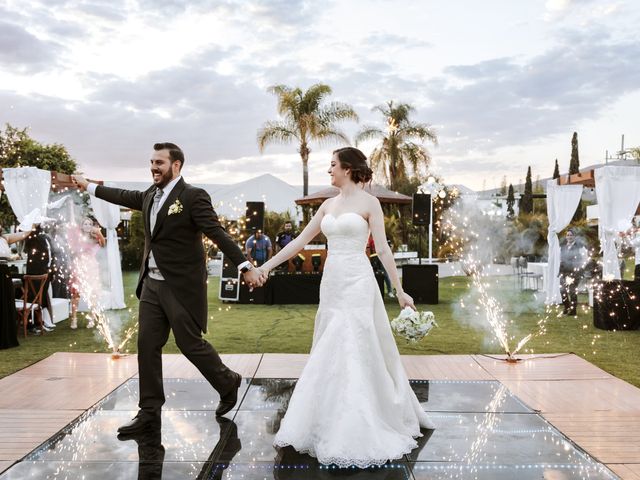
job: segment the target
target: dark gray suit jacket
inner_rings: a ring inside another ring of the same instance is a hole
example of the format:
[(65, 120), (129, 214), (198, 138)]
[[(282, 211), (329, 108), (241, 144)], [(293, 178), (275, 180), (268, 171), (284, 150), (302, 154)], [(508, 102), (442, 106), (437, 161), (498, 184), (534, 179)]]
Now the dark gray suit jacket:
[[(140, 299), (142, 283), (147, 271), (149, 253), (152, 249), (158, 267), (180, 303), (188, 310), (203, 332), (207, 332), (207, 277), (202, 233), (216, 243), (222, 252), (237, 266), (246, 260), (245, 255), (221, 225), (211, 203), (208, 193), (202, 189), (188, 184), (181, 178), (174, 187), (158, 212), (154, 231), (150, 232), (150, 212), (156, 187), (152, 186), (144, 192), (100, 186), (96, 187), (95, 196), (109, 202), (143, 212), (145, 231), (145, 244), (136, 293)], [(168, 215), (169, 210), (177, 201), (182, 205), (181, 211)]]

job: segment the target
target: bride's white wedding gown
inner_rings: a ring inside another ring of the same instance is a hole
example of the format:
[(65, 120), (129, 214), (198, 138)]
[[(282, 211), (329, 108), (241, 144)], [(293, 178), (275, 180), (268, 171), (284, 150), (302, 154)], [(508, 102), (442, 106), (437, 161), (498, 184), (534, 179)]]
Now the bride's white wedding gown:
[(291, 446), (298, 451), (317, 457), (320, 463), (364, 468), (400, 458), (418, 445), (414, 438), (421, 436), (420, 427), (434, 428), (409, 385), (389, 323), (383, 300), (365, 249), (369, 233), (369, 223), (357, 213), (345, 213), (335, 217), (329, 214), (322, 219), (321, 228), (328, 240), (328, 251), (320, 291), (320, 303), (316, 318), (311, 354), (294, 390), (274, 443), (276, 447)]

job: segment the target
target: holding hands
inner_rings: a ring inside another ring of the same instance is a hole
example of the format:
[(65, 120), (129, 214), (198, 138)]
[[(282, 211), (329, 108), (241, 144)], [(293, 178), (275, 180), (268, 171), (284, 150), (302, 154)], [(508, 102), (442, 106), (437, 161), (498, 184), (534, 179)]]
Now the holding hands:
[(268, 272), (266, 273), (260, 268), (253, 268), (243, 273), (244, 278), (247, 283), (251, 288), (262, 287), (266, 282), (268, 278)]
[(268, 281), (269, 273), (269, 269), (265, 269), (264, 267), (258, 267), (256, 269), (260, 276), (261, 282), (262, 280), (262, 285)]
[(269, 270), (262, 267), (254, 267), (254, 268), (244, 273), (243, 275), (246, 281), (251, 288), (255, 288), (264, 286), (268, 279), (269, 274)]

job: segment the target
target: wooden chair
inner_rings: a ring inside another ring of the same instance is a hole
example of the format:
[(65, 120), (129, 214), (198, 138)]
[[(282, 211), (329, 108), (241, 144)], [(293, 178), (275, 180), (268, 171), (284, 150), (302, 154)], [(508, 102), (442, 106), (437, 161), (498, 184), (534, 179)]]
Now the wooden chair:
[[(22, 323), (24, 337), (26, 338), (27, 334), (27, 327), (29, 316), (34, 320), (34, 312), (36, 313), (41, 332), (44, 334), (42, 315), (42, 300), (48, 274), (41, 275), (24, 275), (23, 280), (23, 298), (15, 300), (16, 309), (18, 312), (18, 326)], [(31, 297), (31, 302), (28, 301)]]

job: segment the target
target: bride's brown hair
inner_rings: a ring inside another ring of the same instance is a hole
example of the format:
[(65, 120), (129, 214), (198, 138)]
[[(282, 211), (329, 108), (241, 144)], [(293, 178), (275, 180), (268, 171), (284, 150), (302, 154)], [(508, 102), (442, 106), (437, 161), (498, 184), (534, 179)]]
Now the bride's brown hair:
[(367, 163), (367, 158), (362, 151), (354, 147), (343, 147), (333, 151), (333, 154), (337, 156), (342, 169), (351, 169), (351, 179), (356, 183), (369, 183), (372, 179), (373, 172)]

